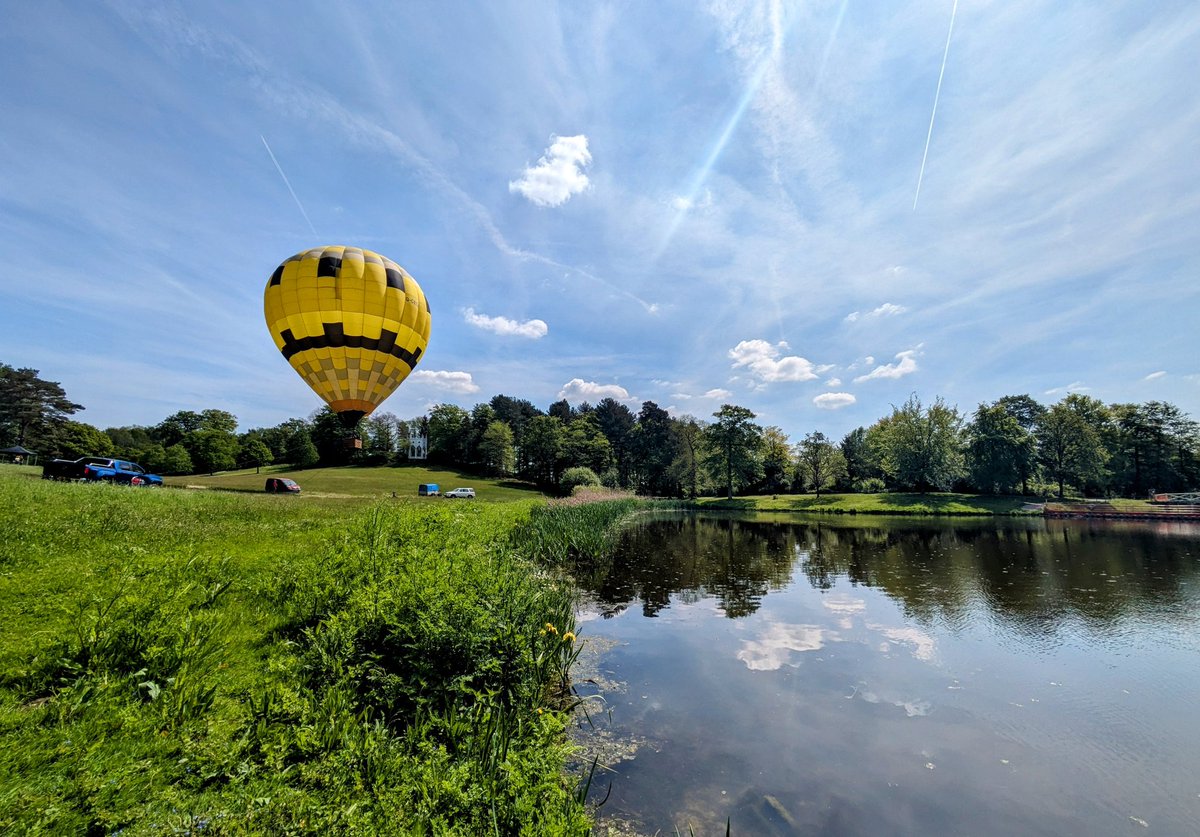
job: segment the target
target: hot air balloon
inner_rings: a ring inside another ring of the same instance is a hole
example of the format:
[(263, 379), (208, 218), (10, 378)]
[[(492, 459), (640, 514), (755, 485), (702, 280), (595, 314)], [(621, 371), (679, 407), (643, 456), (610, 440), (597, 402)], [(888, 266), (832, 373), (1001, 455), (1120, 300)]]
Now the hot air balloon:
[(266, 323), (278, 349), (295, 370), (336, 413), (348, 431), (352, 431), (360, 419), (374, 411), (408, 376), (426, 351), (430, 330), (430, 307), (418, 283), (394, 261), (369, 250), (344, 246), (327, 246), (306, 250), (285, 260), (272, 274), (265, 289), (264, 308)]

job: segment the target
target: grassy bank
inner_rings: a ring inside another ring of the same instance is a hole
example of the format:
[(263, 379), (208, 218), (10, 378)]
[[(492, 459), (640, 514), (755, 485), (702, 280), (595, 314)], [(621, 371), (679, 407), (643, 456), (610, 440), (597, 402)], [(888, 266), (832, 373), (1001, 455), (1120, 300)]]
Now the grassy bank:
[[(588, 524), (539, 503), (386, 503), (372, 506), (222, 492), (145, 491), (106, 486), (47, 483), (12, 472), (0, 473), (0, 693), (0, 831), (24, 833), (330, 833), (583, 834), (590, 825), (572, 779), (564, 778), (566, 674), (576, 652), (570, 587), (533, 557), (600, 547), (626, 509), (609, 510)], [(602, 533), (585, 544), (578, 531), (589, 526)], [(541, 532), (536, 548), (516, 532)]]
[(1028, 514), (1023, 509), (1031, 498), (1016, 496), (987, 496), (951, 493), (880, 493), (870, 494), (783, 495), (738, 497), (732, 500), (721, 498), (702, 498), (696, 502), (700, 509), (738, 509), (756, 511), (785, 511), (824, 514), (909, 515), (1011, 515)]

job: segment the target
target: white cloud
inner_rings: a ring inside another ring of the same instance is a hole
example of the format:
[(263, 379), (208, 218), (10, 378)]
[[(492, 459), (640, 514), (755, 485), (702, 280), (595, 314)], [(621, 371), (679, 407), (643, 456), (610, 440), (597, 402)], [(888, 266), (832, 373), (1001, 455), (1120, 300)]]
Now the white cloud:
[[(878, 366), (866, 374), (855, 378), (853, 382), (858, 383), (874, 379), (897, 379), (917, 371), (918, 367), (915, 358), (916, 350), (909, 350), (898, 353), (895, 357), (897, 362)], [(868, 358), (868, 363), (872, 363), (874, 358)]]
[(1166, 371), (1157, 371), (1149, 374), (1144, 377), (1143, 381), (1149, 381), (1158, 379), (1163, 377), (1167, 374)]
[(412, 373), (411, 379), (427, 383), (439, 389), (460, 393), (473, 393), (479, 391), (479, 386), (474, 383), (470, 373), (463, 371), (433, 371), (419, 370)]
[(533, 319), (521, 322), (501, 316), (492, 317), (482, 314), (478, 314), (471, 308), (464, 310), (464, 318), (467, 323), (478, 328), (498, 334), (508, 336), (519, 336), (534, 339), (538, 339), (545, 336), (548, 332), (548, 326), (543, 320)]
[(784, 381), (806, 381), (817, 378), (813, 363), (800, 356), (780, 356), (782, 351), (789, 348), (788, 344), (782, 341), (774, 345), (760, 339), (741, 342), (728, 352), (734, 367), (747, 367), (753, 376), (763, 383), (770, 383)]
[(589, 180), (583, 169), (591, 163), (592, 158), (585, 135), (566, 137), (551, 135), (551, 144), (535, 166), (527, 166), (519, 180), (509, 182), (509, 192), (518, 192), (537, 205), (554, 207), (563, 204), (573, 195), (585, 191), (589, 185)]
[(587, 401), (594, 404), (598, 401), (610, 397), (619, 401), (628, 401), (633, 400), (626, 389), (616, 384), (600, 384), (595, 382), (585, 381), (579, 378), (574, 378), (565, 384), (558, 394), (558, 398), (577, 403), (583, 401)]
[(742, 648), (735, 655), (751, 670), (777, 670), (786, 664), (790, 664), (791, 652), (809, 652), (819, 650), (824, 647), (826, 638), (837, 638), (829, 631), (816, 625), (771, 623), (767, 626), (758, 639), (742, 641)]
[(814, 397), (813, 402), (820, 409), (834, 410), (842, 408), (850, 405), (856, 403), (856, 398), (853, 394), (842, 392), (827, 392)]
[(886, 317), (895, 316), (904, 313), (908, 310), (906, 307), (888, 302), (886, 302), (864, 314), (857, 310), (852, 312), (845, 317), (845, 321), (850, 322), (855, 322), (861, 319), (876, 319)]
[(841, 379), (837, 377), (832, 377), (825, 381), (825, 386), (832, 387), (836, 387), (841, 385), (842, 383)]
[(701, 397), (711, 399), (727, 399), (731, 397), (733, 393), (727, 389), (717, 388), (706, 391)]
[(1064, 386), (1052, 388), (1044, 392), (1045, 395), (1052, 395), (1067, 394), (1079, 392), (1085, 392), (1091, 389), (1080, 381), (1076, 381)]
[(705, 189), (702, 197), (698, 199), (690, 199), (684, 196), (678, 195), (673, 197), (670, 202), (671, 207), (678, 212), (686, 212), (692, 210), (701, 210), (713, 207), (713, 198), (711, 190)]

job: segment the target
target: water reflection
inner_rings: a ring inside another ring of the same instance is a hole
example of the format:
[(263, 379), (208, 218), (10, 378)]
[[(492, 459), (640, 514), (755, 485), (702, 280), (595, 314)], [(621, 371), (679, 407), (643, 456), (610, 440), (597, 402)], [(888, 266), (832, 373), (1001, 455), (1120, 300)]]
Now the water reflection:
[(676, 600), (685, 604), (711, 597), (725, 616), (736, 619), (756, 612), (768, 592), (789, 586), (797, 569), (816, 590), (831, 590), (839, 580), (880, 589), (900, 604), (906, 614), (920, 621), (937, 620), (949, 626), (964, 625), (981, 603), (998, 619), (1040, 641), (1066, 623), (1081, 620), (1101, 631), (1151, 605), (1156, 612), (1186, 610), (1199, 565), (1196, 560), (1200, 526), (1181, 524), (1099, 526), (1085, 521), (1012, 520), (998, 526), (991, 522), (923, 523), (883, 521), (851, 525), (839, 522), (780, 523), (726, 518), (677, 517), (646, 522), (630, 531), (614, 558), (579, 569), (579, 575), (607, 618), (637, 603), (645, 616), (656, 616)]
[(1158, 833), (1200, 833), (1200, 759), (1192, 699), (1200, 683), (1200, 526), (1093, 525), (1085, 521), (927, 522), (896, 520), (805, 522), (678, 516), (646, 522), (630, 531), (615, 557), (577, 572), (591, 596), (586, 634), (613, 640), (598, 679), (625, 685), (604, 690), (614, 735), (647, 742), (634, 759), (615, 766), (613, 793), (602, 814), (633, 823), (641, 833), (722, 833), (727, 817), (739, 834), (1124, 833), (1144, 821)]

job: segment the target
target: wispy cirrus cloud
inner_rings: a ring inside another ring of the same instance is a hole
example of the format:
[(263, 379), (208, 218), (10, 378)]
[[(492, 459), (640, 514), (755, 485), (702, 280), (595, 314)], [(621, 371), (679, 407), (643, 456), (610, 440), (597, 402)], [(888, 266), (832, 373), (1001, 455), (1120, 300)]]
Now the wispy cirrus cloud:
[(465, 322), (479, 329), (506, 336), (518, 336), (533, 339), (540, 339), (548, 334), (548, 326), (542, 319), (533, 319), (522, 322), (501, 316), (489, 316), (484, 314), (476, 313), (473, 308), (468, 308), (463, 311)]
[(509, 192), (519, 193), (535, 204), (546, 207), (556, 207), (562, 205), (572, 196), (587, 190), (590, 181), (584, 170), (592, 161), (586, 135), (566, 137), (552, 135), (550, 145), (535, 166), (527, 166), (518, 180), (509, 182)]
[(1052, 396), (1057, 395), (1062, 395), (1080, 392), (1086, 392), (1091, 388), (1080, 381), (1075, 381), (1064, 386), (1056, 387), (1044, 391), (1044, 394)]
[(848, 322), (856, 322), (860, 320), (873, 319), (895, 316), (904, 313), (908, 310), (906, 307), (888, 302), (881, 305), (872, 310), (865, 313), (856, 310), (847, 315), (844, 319)]
[(478, 392), (480, 388), (473, 380), (471, 373), (460, 371), (417, 370), (411, 374), (410, 380), (423, 382), (438, 389), (464, 394), (468, 394)]
[(1141, 380), (1146, 381), (1150, 381), (1159, 379), (1167, 375), (1167, 373), (1165, 370), (1161, 370), (1150, 373)]
[(854, 379), (855, 384), (870, 380), (883, 379), (897, 379), (918, 371), (918, 365), (915, 359), (917, 353), (915, 349), (901, 352), (895, 355), (896, 362), (877, 366), (869, 372)]
[(852, 393), (838, 392), (827, 392), (819, 395), (813, 398), (813, 402), (818, 408), (828, 410), (837, 410), (851, 405), (856, 403), (856, 398)]
[(740, 341), (727, 355), (733, 360), (733, 368), (746, 367), (753, 377), (763, 384), (781, 382), (801, 382), (817, 378), (820, 370), (828, 367), (818, 367), (806, 358), (794, 355), (782, 356), (782, 352), (791, 348), (784, 340), (774, 345), (760, 339)]

